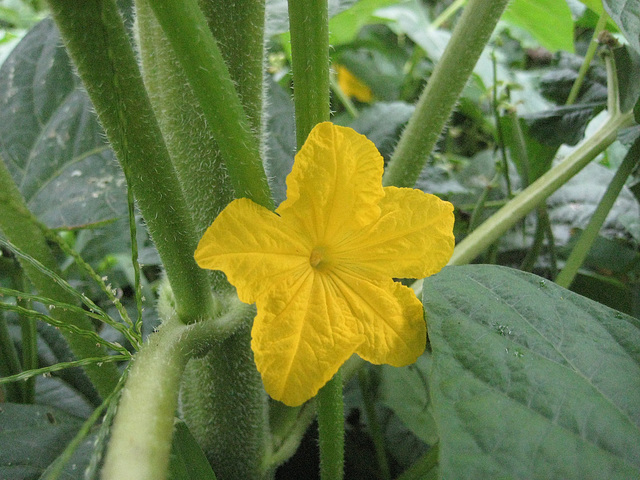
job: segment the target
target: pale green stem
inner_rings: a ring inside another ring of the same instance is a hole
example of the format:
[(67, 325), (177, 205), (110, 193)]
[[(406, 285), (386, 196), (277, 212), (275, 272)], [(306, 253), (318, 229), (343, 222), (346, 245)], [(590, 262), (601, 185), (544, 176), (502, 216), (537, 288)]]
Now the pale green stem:
[(624, 159), (610, 183), (605, 193), (592, 216), (587, 226), (580, 236), (571, 253), (563, 269), (555, 280), (558, 285), (569, 288), (575, 277), (580, 267), (583, 263), (597, 237), (601, 228), (620, 193), (627, 179), (640, 159), (640, 140), (636, 140)]
[(603, 12), (596, 25), (594, 32), (583, 61), (579, 70), (578, 75), (573, 85), (566, 101), (566, 105), (572, 105), (576, 100), (594, 56), (596, 52), (598, 44), (597, 39), (599, 34), (605, 27), (609, 17), (607, 13)]
[(273, 203), (261, 159), (259, 142), (253, 132), (217, 43), (210, 30), (207, 21), (196, 0), (150, 0), (150, 4), (178, 58), (207, 120), (210, 125), (226, 164), (237, 198), (246, 197), (268, 208), (273, 209)]
[(457, 23), (451, 38), (441, 58), (433, 72), (417, 104), (416, 109), (401, 137), (397, 147), (387, 167), (383, 180), (383, 184), (404, 187), (413, 187), (434, 147), (459, 97), (509, 0), (470, 0)]
[(456, 0), (450, 5), (430, 24), (430, 27), (436, 29), (443, 25), (447, 21), (461, 8), (466, 4), (467, 0)]
[(485, 249), (516, 223), (539, 205), (554, 192), (577, 173), (615, 140), (619, 130), (632, 124), (633, 118), (632, 112), (612, 117), (592, 136), (585, 141), (559, 164), (543, 175), (487, 220), (456, 246), (448, 265), (462, 265), (470, 262)]
[(102, 480), (163, 480), (167, 473), (174, 419), (182, 373), (188, 360), (206, 350), (211, 342), (220, 341), (233, 333), (237, 328), (237, 322), (247, 318), (246, 310), (252, 308), (240, 303), (236, 308), (218, 319), (184, 325), (173, 315), (166, 319), (158, 332), (150, 336), (134, 359), (126, 385), (123, 389), (102, 474)]
[[(455, 247), (453, 255), (449, 261), (449, 265), (461, 265), (469, 263), (505, 233), (509, 229), (533, 210), (584, 167), (600, 153), (615, 141), (619, 130), (633, 124), (633, 112), (611, 116), (596, 133), (586, 140), (559, 164), (547, 172), (498, 211), (464, 239)], [(418, 280), (411, 286), (418, 294), (422, 288), (422, 280)]]
[(335, 78), (335, 75), (331, 74), (330, 83), (331, 89), (343, 105), (348, 113), (352, 118), (356, 118), (359, 116), (359, 112), (350, 98), (343, 92)]

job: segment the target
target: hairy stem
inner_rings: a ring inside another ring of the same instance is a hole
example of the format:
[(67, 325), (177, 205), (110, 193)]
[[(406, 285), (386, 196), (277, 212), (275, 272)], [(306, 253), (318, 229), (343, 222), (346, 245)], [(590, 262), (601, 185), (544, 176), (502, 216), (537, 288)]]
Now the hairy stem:
[(452, 36), (443, 54), (418, 101), (415, 111), (403, 133), (388, 165), (383, 180), (383, 184), (404, 187), (413, 187), (448, 119), (462, 91), (509, 0), (470, 0), (457, 23)]
[(141, 78), (136, 58), (114, 0), (49, 0), (53, 16), (62, 34), (63, 39), (77, 68), (111, 144), (124, 170), (160, 255), (175, 295), (178, 313), (183, 322), (187, 323), (212, 316), (214, 309), (209, 283), (205, 274), (196, 264), (193, 255), (198, 239), (175, 171), (173, 167)]
[(120, 401), (102, 474), (103, 480), (163, 480), (167, 473), (175, 411), (177, 407), (180, 381), (187, 361), (194, 355), (201, 354), (211, 342), (223, 341), (237, 329), (239, 323), (245, 322), (252, 308), (243, 304), (238, 304), (222, 317), (189, 325), (181, 323), (168, 305), (161, 305), (159, 309), (165, 318), (161, 328), (156, 334), (152, 335), (135, 357)]
[(344, 475), (344, 410), (341, 373), (339, 370), (330, 381), (321, 388), (316, 398), (317, 403), (320, 457), (320, 480), (341, 480)]
[(260, 156), (260, 145), (250, 125), (221, 52), (210, 30), (206, 19), (196, 0), (149, 0), (150, 5), (172, 46), (215, 137), (225, 162), (237, 198), (246, 197), (268, 208), (273, 208), (273, 202)]
[(288, 4), (290, 23), (294, 93), (294, 103), (296, 122), (296, 135), (298, 150), (304, 143), (309, 133), (317, 123), (329, 120), (330, 114), (329, 40), (328, 29), (328, 6), (326, 0), (289, 0)]

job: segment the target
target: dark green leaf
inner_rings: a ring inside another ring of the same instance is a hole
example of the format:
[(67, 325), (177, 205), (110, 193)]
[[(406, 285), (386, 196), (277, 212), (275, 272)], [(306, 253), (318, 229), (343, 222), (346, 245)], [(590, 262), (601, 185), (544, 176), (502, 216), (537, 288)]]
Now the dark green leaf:
[(635, 49), (637, 53), (640, 53), (640, 2), (629, 0), (603, 0), (603, 4), (606, 10), (619, 27), (629, 42), (630, 45)]
[(5, 404), (0, 404), (0, 477), (4, 480), (26, 480), (37, 479), (52, 461), (59, 455), (81, 426), (83, 421), (56, 408), (33, 405)]
[(620, 97), (620, 108), (622, 112), (626, 112), (634, 108), (640, 96), (640, 83), (637, 78), (640, 74), (640, 53), (626, 46), (622, 46), (613, 50), (614, 57), (616, 65), (616, 71), (618, 78)]
[(175, 424), (172, 447), (172, 453), (170, 459), (170, 480), (216, 480), (216, 477), (206, 457), (184, 422), (180, 421)]
[(438, 439), (429, 399), (429, 393), (427, 377), (431, 364), (431, 356), (425, 353), (411, 366), (400, 368), (384, 365), (381, 370), (382, 374), (379, 389), (379, 395), (380, 401), (392, 410), (400, 419), (406, 427), (427, 444), (434, 444)]
[(573, 293), (535, 275), (497, 266), (472, 265), (448, 268), (424, 281), (423, 296), (433, 354), (433, 365), (430, 375), (431, 398), (440, 437), (440, 470), (443, 478), (611, 479), (639, 478), (640, 473), (640, 321)]
[(79, 87), (79, 80), (73, 74), (70, 63), (53, 22), (46, 20), (36, 26), (13, 51), (0, 70), (0, 156), (4, 160), (29, 207), (43, 222), (52, 227), (75, 227), (126, 215), (126, 199), (124, 178), (105, 140), (87, 97)]
[(582, 140), (588, 123), (597, 113), (603, 109), (603, 105), (599, 104), (581, 104), (569, 106), (558, 107), (540, 112), (535, 114), (530, 114), (524, 117), (529, 126), (531, 135), (535, 137), (540, 143), (550, 146), (558, 146), (562, 144), (575, 145)]

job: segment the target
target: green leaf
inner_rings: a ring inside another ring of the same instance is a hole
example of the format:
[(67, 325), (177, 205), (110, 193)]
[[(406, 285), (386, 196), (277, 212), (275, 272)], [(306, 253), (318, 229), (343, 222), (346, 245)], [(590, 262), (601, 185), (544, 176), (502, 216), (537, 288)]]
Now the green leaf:
[(631, 46), (640, 54), (640, 2), (628, 0), (602, 0), (606, 10), (621, 30)]
[(433, 352), (433, 365), (429, 377), (434, 413), (440, 436), (440, 469), (442, 478), (613, 479), (639, 478), (640, 472), (640, 321), (573, 293), (535, 275), (497, 266), (472, 265), (448, 268), (424, 281), (423, 300), (429, 324), (429, 335)]
[(65, 446), (73, 437), (82, 424), (81, 420), (62, 411), (54, 408), (35, 405), (21, 405), (5, 403), (0, 405), (0, 477), (4, 480), (26, 480), (37, 479), (52, 461), (61, 453)]
[(413, 432), (416, 436), (427, 444), (434, 444), (438, 438), (429, 398), (429, 391), (427, 379), (428, 372), (431, 366), (431, 356), (425, 353), (411, 366), (400, 368), (383, 365), (381, 369), (381, 380), (379, 388), (379, 399), (397, 415), (406, 427)]
[[(565, 0), (514, 0), (504, 13), (503, 20), (526, 30), (544, 47), (551, 51), (564, 50), (570, 52), (574, 52), (573, 39), (573, 21), (571, 12)], [(554, 21), (549, 21), (550, 17)]]
[(600, 15), (604, 12), (604, 9), (602, 4), (602, 0), (580, 0), (581, 2), (594, 12)]
[(568, 106), (556, 107), (540, 112), (524, 116), (529, 126), (529, 132), (536, 140), (545, 145), (552, 146), (559, 146), (563, 144), (571, 145), (575, 145), (582, 140), (589, 121), (599, 112), (605, 107), (599, 103), (592, 103), (590, 104), (580, 104)]
[(79, 87), (79, 80), (73, 74), (70, 62), (52, 21), (46, 19), (28, 33), (0, 68), (0, 156), (7, 166), (32, 212), (50, 227), (75, 227), (127, 215), (124, 178), (105, 139), (86, 94)]
[(640, 96), (640, 82), (638, 82), (638, 76), (640, 73), (640, 53), (632, 49), (625, 45), (620, 48), (614, 49), (613, 52), (616, 65), (616, 71), (618, 78), (620, 94), (620, 108), (622, 112), (626, 112), (634, 108)]
[[(358, 132), (364, 135), (374, 143), (385, 159), (389, 158), (395, 147), (402, 129), (408, 121), (415, 108), (414, 106), (403, 102), (378, 102), (363, 109), (360, 114), (349, 126)], [(384, 122), (379, 121), (384, 118)]]
[(397, 3), (397, 0), (359, 0), (351, 7), (339, 13), (332, 18), (329, 23), (330, 37), (330, 43), (335, 46), (353, 41), (361, 28), (372, 21), (373, 14), (377, 9)]
[(206, 457), (200, 447), (184, 422), (180, 421), (175, 424), (172, 447), (172, 453), (170, 459), (170, 480), (216, 480), (216, 477)]

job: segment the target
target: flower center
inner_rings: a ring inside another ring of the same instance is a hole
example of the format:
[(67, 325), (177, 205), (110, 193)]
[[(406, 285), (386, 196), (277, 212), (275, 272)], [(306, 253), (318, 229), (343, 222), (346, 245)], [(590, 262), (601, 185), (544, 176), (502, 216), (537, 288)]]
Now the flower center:
[(320, 270), (324, 270), (328, 265), (328, 261), (326, 247), (318, 246), (313, 248), (310, 255), (309, 260), (311, 266), (316, 269)]

